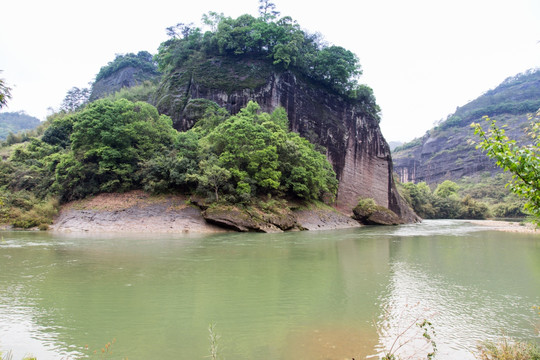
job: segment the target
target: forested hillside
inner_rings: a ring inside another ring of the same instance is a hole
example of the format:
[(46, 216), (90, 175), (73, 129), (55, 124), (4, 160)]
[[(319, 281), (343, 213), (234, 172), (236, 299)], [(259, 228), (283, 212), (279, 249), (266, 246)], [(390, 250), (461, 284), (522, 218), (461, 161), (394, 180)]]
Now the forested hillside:
[(15, 133), (26, 130), (31, 130), (35, 128), (40, 125), (40, 120), (34, 117), (28, 115), (23, 112), (2, 112), (0, 115), (0, 140), (5, 140), (10, 133), (16, 134)]

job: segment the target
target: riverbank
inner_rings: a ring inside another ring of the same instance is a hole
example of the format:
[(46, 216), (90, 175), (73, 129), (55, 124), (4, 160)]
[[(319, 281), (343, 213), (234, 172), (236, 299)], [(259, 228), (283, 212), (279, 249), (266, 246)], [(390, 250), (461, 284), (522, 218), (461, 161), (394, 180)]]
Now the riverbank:
[(468, 220), (468, 222), (478, 225), (488, 227), (494, 230), (507, 232), (522, 233), (540, 234), (540, 230), (536, 228), (533, 224), (529, 223), (514, 222), (497, 220)]
[[(118, 194), (102, 194), (82, 200), (72, 202), (63, 206), (49, 230), (56, 232), (116, 232), (139, 233), (212, 233), (230, 231), (231, 225), (229, 228), (216, 225), (206, 220), (200, 207), (192, 204), (189, 197), (181, 195), (153, 196), (141, 191), (133, 191), (128, 193)], [(330, 207), (315, 207), (311, 209), (304, 209), (291, 212), (299, 229), (312, 230), (330, 230), (357, 227), (361, 226), (358, 222)], [(272, 231), (281, 231), (274, 226)]]

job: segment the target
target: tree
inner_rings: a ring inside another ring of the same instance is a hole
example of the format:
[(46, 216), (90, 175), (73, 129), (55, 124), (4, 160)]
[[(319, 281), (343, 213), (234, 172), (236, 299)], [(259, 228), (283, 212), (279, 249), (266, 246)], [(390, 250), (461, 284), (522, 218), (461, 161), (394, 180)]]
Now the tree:
[(289, 132), (287, 114), (283, 108), (278, 108), (271, 114), (261, 112), (258, 104), (252, 101), (236, 115), (230, 117), (217, 126), (203, 140), (203, 153), (213, 153), (217, 158), (217, 165), (230, 171), (229, 183), (234, 195), (244, 202), (254, 195), (285, 194), (309, 200), (321, 200), (325, 195), (334, 196), (337, 189), (336, 176), (325, 155), (315, 150), (314, 146), (294, 132)]
[(525, 210), (535, 217), (534, 221), (537, 226), (540, 226), (540, 144), (539, 140), (540, 130), (540, 109), (534, 117), (530, 116), (531, 126), (528, 133), (531, 139), (531, 143), (527, 145), (523, 145), (519, 146), (516, 141), (508, 138), (505, 133), (504, 127), (497, 126), (496, 120), (485, 116), (485, 121), (489, 123), (489, 129), (485, 132), (479, 123), (471, 123), (475, 133), (481, 141), (477, 144), (477, 148), (483, 150), (487, 156), (495, 160), (498, 166), (512, 174), (512, 179), (507, 185), (511, 191), (526, 199)]
[[(83, 110), (73, 116), (73, 129), (70, 137), (74, 160), (83, 164), (84, 173), (77, 178), (86, 178), (99, 183), (99, 191), (107, 192), (128, 190), (134, 186), (134, 175), (142, 162), (149, 159), (157, 153), (162, 153), (171, 147), (174, 139), (174, 132), (171, 119), (164, 115), (160, 116), (155, 108), (148, 103), (140, 102), (135, 103), (122, 99), (114, 102), (106, 99), (102, 99), (92, 103)], [(78, 165), (74, 167), (72, 159), (68, 159), (62, 168), (66, 174), (77, 172), (82, 169)], [(88, 177), (89, 170), (91, 169), (92, 176)]]
[(457, 193), (459, 189), (459, 186), (455, 183), (449, 180), (445, 180), (444, 182), (438, 185), (434, 192), (434, 195), (443, 198), (448, 198), (453, 196), (457, 196)]
[(215, 156), (211, 156), (210, 159), (201, 161), (199, 165), (200, 169), (200, 173), (195, 175), (191, 175), (199, 184), (203, 188), (207, 188), (212, 190), (214, 194), (216, 202), (219, 201), (219, 191), (223, 186), (227, 185), (228, 181), (231, 177), (231, 172), (220, 165), (218, 160)]
[(280, 14), (280, 12), (276, 10), (276, 5), (268, 0), (259, 0), (259, 9), (258, 7), (260, 17), (265, 21), (273, 20), (273, 19), (277, 18)]
[(88, 101), (91, 93), (90, 89), (86, 88), (79, 89), (78, 87), (72, 87), (67, 93), (59, 109), (66, 112), (73, 112), (81, 109)]
[(11, 99), (11, 88), (6, 85), (4, 79), (0, 79), (0, 109), (6, 106), (9, 99)]

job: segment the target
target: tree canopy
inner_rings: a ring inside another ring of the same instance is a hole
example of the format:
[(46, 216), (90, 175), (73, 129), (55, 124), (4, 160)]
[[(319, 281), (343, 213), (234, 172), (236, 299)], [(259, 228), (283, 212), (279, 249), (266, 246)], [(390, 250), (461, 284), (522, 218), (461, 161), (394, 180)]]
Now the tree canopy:
[(88, 102), (91, 92), (89, 88), (83, 88), (73, 87), (67, 92), (65, 97), (59, 109), (66, 112), (73, 112), (80, 109)]
[[(222, 189), (237, 200), (243, 201), (257, 195), (274, 194), (285, 194), (310, 200), (321, 199), (326, 195), (335, 196), (337, 189), (337, 181), (332, 168), (324, 155), (316, 151), (313, 145), (296, 133), (288, 131), (287, 115), (283, 108), (278, 108), (272, 114), (259, 113), (260, 107), (255, 101), (250, 103), (236, 115), (229, 118), (210, 131), (201, 140), (203, 152), (213, 157), (211, 170), (217, 170), (216, 166), (226, 169), (230, 173), (229, 188)], [(206, 168), (201, 168), (201, 175), (205, 174)]]

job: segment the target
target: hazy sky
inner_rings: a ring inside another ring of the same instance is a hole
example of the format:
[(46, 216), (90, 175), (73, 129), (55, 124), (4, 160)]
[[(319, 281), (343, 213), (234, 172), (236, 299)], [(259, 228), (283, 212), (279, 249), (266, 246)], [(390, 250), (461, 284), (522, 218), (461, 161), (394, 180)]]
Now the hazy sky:
[[(360, 81), (372, 87), (382, 110), (381, 127), (386, 140), (409, 140), (422, 135), (438, 121), (499, 83), (509, 76), (540, 66), (540, 0), (335, 0), (331, 1), (275, 0), (278, 10), (298, 21), (301, 27), (311, 32), (320, 32), (328, 43), (345, 47), (358, 55), (364, 74)], [(116, 54), (146, 50), (155, 54), (160, 43), (166, 40), (165, 28), (179, 22), (200, 24), (201, 15), (212, 10), (234, 17), (244, 13), (257, 14), (258, 0), (137, 1), (133, 0), (97, 0), (89, 1), (67, 0), (21, 0), (4, 2), (0, 9), (0, 75), (13, 90), (7, 111), (23, 111), (44, 120), (50, 107), (58, 109), (67, 91), (74, 86), (87, 87), (102, 66), (113, 60)]]

